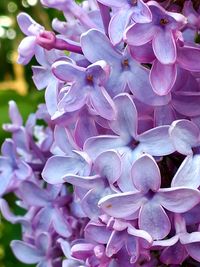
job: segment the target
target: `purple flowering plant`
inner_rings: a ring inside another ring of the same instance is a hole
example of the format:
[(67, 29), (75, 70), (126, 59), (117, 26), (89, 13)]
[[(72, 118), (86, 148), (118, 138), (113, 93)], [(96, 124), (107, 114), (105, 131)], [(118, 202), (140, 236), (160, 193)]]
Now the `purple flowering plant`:
[[(1, 148), (0, 165), (0, 210), (3, 217), (13, 224), (21, 224), (22, 240), (12, 240), (11, 245), (12, 251), (18, 260), (26, 264), (34, 264), (38, 267), (140, 267), (175, 266), (200, 266), (200, 46), (198, 42), (200, 31), (200, 8), (197, 1), (112, 0), (86, 0), (79, 4), (72, 0), (41, 0), (42, 6), (56, 9), (63, 13), (65, 20), (61, 21), (56, 18), (52, 21), (52, 31), (47, 31), (27, 14), (21, 12), (17, 18), (19, 26), (26, 36), (21, 42), (18, 49), (18, 63), (25, 65), (35, 56), (38, 66), (32, 66), (33, 78), (37, 90), (45, 90), (45, 103), (39, 105), (37, 111), (29, 116), (25, 125), (14, 101), (10, 101), (9, 108), (11, 122), (3, 125), (4, 130), (11, 134), (11, 138), (6, 139)], [(25, 210), (23, 215), (14, 214), (6, 200), (7, 193), (13, 193), (17, 198), (16, 205)], [(44, 120), (43, 126), (38, 124), (38, 120)]]

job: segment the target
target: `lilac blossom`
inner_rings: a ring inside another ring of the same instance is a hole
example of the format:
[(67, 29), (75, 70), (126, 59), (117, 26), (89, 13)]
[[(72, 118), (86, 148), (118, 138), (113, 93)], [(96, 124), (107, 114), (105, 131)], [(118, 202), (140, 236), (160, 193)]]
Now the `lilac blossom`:
[(12, 190), (19, 185), (19, 183), (31, 176), (32, 170), (29, 165), (24, 162), (21, 158), (17, 156), (15, 144), (14, 144), (13, 140), (8, 140), (8, 139), (3, 143), (2, 148), (2, 155), (0, 158), (0, 195)]
[(73, 83), (69, 90), (64, 96), (58, 105), (67, 112), (72, 112), (80, 109), (86, 104), (96, 112), (100, 116), (110, 120), (115, 118), (115, 109), (112, 100), (109, 96), (104, 88), (105, 81), (109, 75), (109, 69), (105, 61), (101, 61), (97, 62), (89, 66), (85, 69), (62, 61), (59, 61), (52, 65), (53, 71), (57, 78), (63, 81)]
[[(104, 60), (111, 66), (111, 71), (109, 79), (106, 85), (107, 91), (111, 96), (115, 96), (120, 93), (124, 92), (127, 86), (132, 93), (140, 100), (143, 102), (149, 103), (151, 101), (152, 105), (161, 101), (166, 101), (167, 96), (161, 100), (153, 91), (149, 82), (149, 75), (148, 70), (143, 67), (139, 64), (135, 60), (131, 58), (129, 51), (126, 49), (122, 52), (118, 51), (110, 42), (108, 38), (101, 32), (96, 30), (89, 30), (88, 32), (82, 35), (81, 40), (82, 49), (84, 54), (89, 61), (93, 63), (100, 60)], [(97, 42), (95, 46), (92, 45), (92, 41), (94, 37)]]
[(131, 19), (133, 19), (135, 23), (147, 23), (151, 21), (152, 17), (151, 11), (150, 10), (147, 4), (144, 3), (143, 0), (130, 1), (128, 0), (117, 1), (115, 0), (111, 1), (99, 0), (99, 2), (105, 5), (112, 7), (117, 8), (116, 12), (113, 16), (111, 22), (110, 20), (109, 29), (109, 35), (111, 40), (114, 45), (118, 44), (122, 39), (123, 38), (123, 34)]
[[(41, 0), (42, 5), (62, 12), (65, 18), (61, 20), (54, 18), (51, 26), (57, 33), (46, 30), (25, 13), (19, 14), (17, 20), (22, 31), (26, 36), (19, 46), (19, 63), (26, 65), (34, 56), (39, 64), (32, 67), (33, 79), (37, 90), (45, 89), (45, 103), (39, 104), (37, 111), (29, 116), (25, 124), (14, 100), (9, 102), (9, 114), (11, 122), (3, 125), (3, 129), (12, 136), (2, 144), (0, 160), (0, 211), (3, 217), (12, 224), (20, 224), (22, 231), (21, 240), (12, 240), (11, 245), (12, 251), (18, 260), (26, 264), (33, 264), (39, 267), (153, 267), (169, 265), (198, 266), (200, 261), (199, 253), (200, 235), (200, 107), (200, 83), (199, 8), (195, 1), (146, 1), (87, 0), (80, 4), (72, 0)], [(8, 194), (13, 194), (16, 198), (14, 205), (23, 210), (23, 215), (16, 214), (18, 209), (13, 211), (6, 199)]]
[[(164, 209), (177, 213), (182, 213), (187, 211), (200, 202), (200, 195), (198, 190), (191, 189), (183, 187), (183, 188), (176, 187), (172, 188), (160, 188), (161, 183), (160, 172), (153, 158), (147, 155), (143, 155), (133, 163), (131, 170), (132, 181), (134, 185), (129, 192), (125, 192), (106, 196), (100, 200), (99, 205), (108, 215), (118, 218), (123, 218), (131, 215), (139, 209), (139, 228), (148, 232), (155, 239), (162, 239), (167, 236), (170, 230), (170, 222)], [(145, 170), (142, 171), (142, 166), (145, 166)], [(187, 201), (182, 202), (183, 198)]]
[(142, 24), (137, 23), (129, 27), (126, 32), (126, 40), (128, 44), (133, 45), (139, 46), (152, 41), (152, 45), (155, 55), (160, 62), (164, 64), (173, 64), (175, 61), (177, 56), (176, 45), (177, 38), (178, 32), (184, 25), (186, 21), (185, 17), (178, 13), (168, 12), (164, 9), (158, 4), (154, 1), (149, 1), (149, 7), (152, 13), (152, 21), (148, 23), (140, 23)]
[(41, 232), (43, 233), (38, 233), (36, 237), (35, 236), (34, 244), (31, 244), (23, 241), (17, 240), (13, 240), (11, 243), (11, 247), (16, 257), (21, 261), (27, 264), (37, 264), (37, 267), (42, 267), (44, 266), (49, 267), (53, 266), (53, 257), (57, 256), (58, 252), (59, 252), (57, 248), (52, 247), (52, 243), (51, 236), (47, 233), (49, 232)]

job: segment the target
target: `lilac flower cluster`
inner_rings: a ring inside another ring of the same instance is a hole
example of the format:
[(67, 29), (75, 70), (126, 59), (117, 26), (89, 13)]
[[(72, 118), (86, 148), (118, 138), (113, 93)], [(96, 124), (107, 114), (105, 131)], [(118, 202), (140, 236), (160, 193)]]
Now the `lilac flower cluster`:
[[(13, 224), (20, 223), (22, 227), (22, 240), (11, 241), (11, 247), (16, 257), (22, 262), (40, 267), (134, 267), (181, 266), (199, 266), (200, 262), (200, 83), (200, 46), (198, 42), (200, 29), (200, 10), (191, 0), (183, 1), (113, 0), (88, 0), (79, 5), (72, 0), (40, 0), (44, 7), (54, 8), (62, 12), (67, 20), (61, 21), (55, 18), (52, 23), (54, 31), (47, 31), (27, 14), (21, 13), (18, 17), (18, 25), (26, 36), (19, 45), (19, 63), (26, 65), (34, 55), (39, 65), (32, 67), (34, 83), (38, 90), (45, 89), (45, 104), (40, 104), (35, 114), (31, 114), (24, 126), (21, 116), (15, 103), (12, 100), (9, 104), (11, 123), (3, 126), (13, 137), (3, 142), (0, 160), (0, 209), (3, 216)], [(18, 199), (16, 204), (24, 210), (24, 215), (16, 215), (10, 209), (4, 197), (9, 193), (14, 193)]]

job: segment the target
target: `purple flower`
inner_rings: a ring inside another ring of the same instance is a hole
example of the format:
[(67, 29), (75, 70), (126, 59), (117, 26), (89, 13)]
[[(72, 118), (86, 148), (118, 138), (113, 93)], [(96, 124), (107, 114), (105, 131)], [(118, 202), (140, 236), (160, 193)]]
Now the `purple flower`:
[(124, 0), (120, 1), (114, 0), (110, 1), (100, 0), (98, 1), (103, 4), (112, 8), (117, 8), (117, 12), (113, 15), (109, 25), (109, 35), (111, 40), (114, 45), (118, 44), (122, 39), (123, 38), (123, 34), (131, 19), (133, 19), (135, 23), (147, 23), (151, 21), (152, 17), (151, 11), (150, 10), (147, 4), (144, 3), (143, 0)]
[(104, 87), (106, 79), (109, 74), (109, 70), (107, 65), (104, 61), (100, 61), (85, 68), (87, 69), (73, 65), (64, 61), (58, 61), (52, 65), (53, 71), (57, 78), (63, 81), (72, 83), (72, 85), (68, 91), (61, 100), (59, 104), (59, 109), (62, 109), (66, 112), (72, 112), (80, 109), (86, 104), (96, 112), (96, 114), (110, 120), (115, 118), (115, 108), (111, 98), (107, 93)]
[(177, 53), (176, 48), (176, 44), (178, 32), (184, 25), (186, 20), (185, 17), (178, 13), (168, 12), (158, 4), (152, 0), (149, 5), (152, 15), (152, 21), (148, 23), (140, 23), (142, 24), (137, 23), (129, 27), (126, 32), (126, 41), (129, 45), (138, 46), (142, 45), (152, 40), (152, 45), (155, 55), (160, 62), (164, 64), (172, 64), (176, 61)]
[(48, 267), (52, 267), (53, 265), (53, 259), (56, 255), (58, 249), (56, 247), (52, 247), (52, 242), (51, 237), (48, 233), (44, 232), (37, 234), (36, 238), (35, 239), (35, 243), (33, 244), (18, 240), (15, 240), (11, 242), (11, 247), (14, 254), (21, 262), (28, 264), (37, 264), (37, 267), (41, 267), (45, 266)]
[[(138, 160), (133, 163), (131, 170), (131, 175), (134, 185), (130, 191), (106, 196), (100, 200), (99, 205), (107, 214), (116, 218), (123, 218), (131, 215), (135, 212), (139, 210), (139, 228), (148, 232), (155, 239), (162, 239), (167, 236), (171, 228), (169, 219), (164, 209), (164, 208), (175, 213), (182, 213), (187, 211), (200, 202), (200, 195), (198, 190), (190, 189), (185, 187), (181, 188), (177, 187), (171, 188), (160, 188), (161, 184), (161, 178), (159, 169), (154, 159), (148, 155), (143, 155)], [(145, 166), (145, 169), (142, 167)]]
[[(10, 101), (9, 106), (10, 123), (4, 124), (3, 128), (11, 134), (11, 139), (6, 139), (2, 146), (2, 154), (0, 158), (0, 210), (4, 218), (14, 224), (19, 223), (22, 228), (22, 240), (15, 240), (11, 242), (12, 251), (18, 259), (27, 264), (35, 264), (39, 267), (152, 267), (168, 265), (173, 266), (178, 265), (191, 266), (200, 262), (199, 252), (200, 244), (200, 191), (200, 66), (200, 47), (198, 43), (199, 11), (196, 1), (186, 1), (183, 6), (182, 1), (171, 1), (87, 0), (79, 4), (72, 0), (40, 0), (45, 7), (55, 8), (63, 13), (64, 20), (53, 19), (52, 28), (59, 34), (46, 30), (25, 13), (21, 13), (18, 17), (19, 26), (26, 36), (19, 46), (19, 62), (26, 65), (34, 55), (40, 66), (33, 66), (33, 80), (38, 90), (45, 89), (45, 103), (39, 105), (36, 113), (30, 115), (24, 126), (22, 118), (15, 102)], [(10, 192), (17, 197), (16, 205), (24, 210), (24, 215), (19, 215), (11, 209), (5, 199)]]
[(169, 132), (169, 126), (162, 126), (151, 129), (140, 134), (137, 133), (138, 123), (138, 116), (136, 108), (132, 99), (128, 94), (121, 94), (114, 99), (117, 110), (117, 119), (110, 123), (110, 128), (118, 135), (101, 135), (89, 138), (84, 145), (84, 149), (93, 160), (99, 155), (103, 152), (111, 149), (115, 149), (120, 154), (122, 161), (122, 174), (118, 183), (121, 189), (128, 189), (131, 183), (131, 179), (128, 179), (132, 162), (140, 155), (145, 152), (150, 154), (156, 156), (166, 155), (174, 152), (174, 148), (170, 139)]
[[(110, 66), (110, 76), (108, 81), (105, 85), (108, 92), (112, 97), (116, 95), (125, 91), (127, 86), (136, 98), (143, 102), (148, 103), (154, 104), (166, 101), (167, 97), (160, 99), (153, 91), (149, 82), (149, 74), (148, 70), (143, 67), (136, 61), (131, 57), (128, 49), (126, 49), (122, 52), (113, 47), (109, 40), (102, 32), (93, 29), (82, 35), (81, 40), (81, 44), (84, 54), (89, 61), (93, 63), (100, 60), (105, 60)], [(96, 45), (94, 46), (91, 41), (96, 40)]]
[(0, 195), (3, 195), (7, 191), (11, 191), (15, 189), (22, 181), (30, 177), (32, 173), (32, 171), (29, 165), (27, 164), (17, 156), (16, 149), (16, 148), (13, 141), (8, 139), (3, 143), (2, 148), (2, 156), (0, 156)]
[(186, 229), (186, 225), (184, 220), (181, 216), (180, 214), (176, 214), (174, 218), (174, 222), (176, 231), (176, 235), (169, 239), (165, 240), (158, 241), (154, 241), (153, 246), (161, 247), (165, 248), (164, 249), (161, 254), (161, 261), (166, 264), (182, 264), (186, 257), (190, 256), (194, 259), (198, 261), (200, 260), (198, 252), (200, 244), (200, 236), (198, 231), (192, 233), (188, 233)]

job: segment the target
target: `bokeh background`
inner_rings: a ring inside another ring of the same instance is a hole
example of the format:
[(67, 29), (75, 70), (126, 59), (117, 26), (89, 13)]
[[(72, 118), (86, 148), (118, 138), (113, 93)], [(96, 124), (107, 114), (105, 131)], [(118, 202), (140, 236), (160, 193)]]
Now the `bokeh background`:
[[(33, 59), (30, 64), (24, 67), (19, 65), (16, 63), (17, 55), (17, 48), (19, 43), (22, 39), (23, 35), (18, 27), (16, 20), (16, 17), (19, 12), (27, 12), (38, 22), (45, 26), (46, 30), (51, 28), (51, 21), (53, 17), (63, 18), (62, 17), (61, 13), (51, 9), (46, 9), (42, 8), (38, 0), (0, 0), (0, 145), (6, 137), (10, 136), (3, 131), (1, 125), (4, 123), (9, 121), (8, 112), (8, 101), (12, 99), (16, 101), (25, 121), (28, 115), (28, 114), (35, 111), (38, 104), (44, 101), (44, 92), (36, 90), (31, 78), (32, 76), (31, 65), (37, 64)], [(12, 239), (20, 239), (21, 233), (19, 225), (12, 225), (7, 222), (0, 216), (0, 267), (23, 267), (24, 265), (16, 260), (11, 252), (9, 244)], [(10, 195), (7, 198), (11, 207), (18, 215), (21, 212), (14, 206), (15, 200), (14, 196)]]

